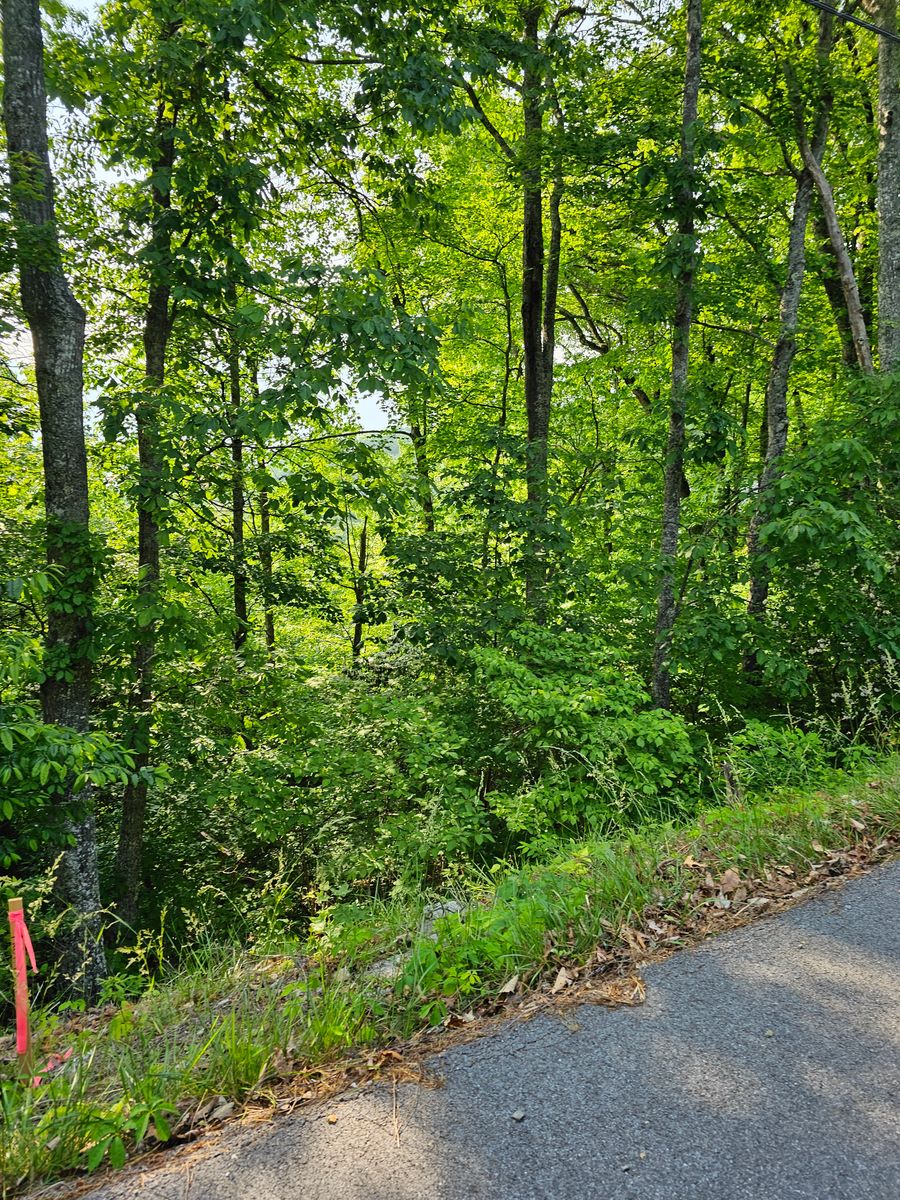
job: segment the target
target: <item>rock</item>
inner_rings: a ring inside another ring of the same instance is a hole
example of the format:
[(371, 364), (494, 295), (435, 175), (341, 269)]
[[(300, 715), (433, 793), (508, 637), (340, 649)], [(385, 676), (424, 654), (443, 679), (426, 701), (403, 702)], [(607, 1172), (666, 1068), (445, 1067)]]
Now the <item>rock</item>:
[(451, 915), (464, 913), (465, 907), (458, 901), (449, 899), (427, 905), (424, 910), (421, 928), (422, 934), (436, 941), (435, 921)]
[(391, 981), (400, 975), (403, 964), (403, 955), (396, 954), (378, 960), (366, 969), (365, 973), (367, 977)]
[(432, 921), (451, 914), (462, 912), (464, 906), (458, 901), (449, 898), (449, 900), (441, 901), (430, 904), (425, 907), (423, 916), (425, 921)]

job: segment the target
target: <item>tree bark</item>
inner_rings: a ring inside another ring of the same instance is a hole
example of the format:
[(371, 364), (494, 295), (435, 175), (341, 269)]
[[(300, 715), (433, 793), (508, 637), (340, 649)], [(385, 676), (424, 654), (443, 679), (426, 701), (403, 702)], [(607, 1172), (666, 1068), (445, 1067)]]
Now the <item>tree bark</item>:
[[(51, 595), (48, 604), (44, 667), (47, 675), (40, 691), (44, 722), (88, 733), (91, 687), (90, 641), (93, 611), (93, 558), (90, 544), (87, 462), (83, 422), (83, 362), (85, 315), (72, 293), (62, 266), (56, 226), (54, 195), (47, 136), (47, 107), (39, 0), (2, 0), (4, 84), (3, 115), (6, 133), (21, 296), (33, 343), (42, 439), (47, 561), (56, 570), (66, 603)], [(87, 998), (95, 995), (107, 971), (100, 935), (100, 903), (96, 829), (88, 789), (73, 794), (71, 784), (62, 799), (64, 828), (74, 841), (62, 854), (56, 885), (58, 896), (70, 909), (76, 923), (61, 941), (62, 969), (68, 981)]]
[(737, 576), (735, 558), (738, 542), (738, 514), (743, 485), (746, 461), (746, 444), (753, 387), (752, 362), (750, 366), (751, 373), (745, 385), (740, 414), (741, 442), (742, 450), (734, 473), (726, 484), (723, 496), (722, 510), (725, 526), (724, 540), (732, 559), (731, 566), (732, 579)]
[(679, 241), (685, 255), (678, 279), (672, 341), (672, 374), (670, 408), (664, 480), (661, 550), (662, 576), (658, 599), (653, 662), (652, 693), (656, 706), (667, 709), (671, 707), (669, 651), (677, 612), (674, 569), (680, 532), (686, 406), (690, 357), (690, 335), (693, 313), (693, 299), (696, 251), (683, 249), (692, 244), (695, 233), (694, 208), (694, 181), (695, 169), (694, 128), (698, 114), (701, 62), (702, 0), (687, 0), (687, 28), (680, 154), (683, 178), (676, 197)]
[(274, 617), (272, 602), (273, 561), (271, 539), (270, 497), (268, 490), (264, 488), (259, 493), (260, 519), (260, 561), (262, 580), (264, 619), (264, 636), (268, 657), (272, 657), (276, 643)]
[(127, 784), (123, 797), (116, 860), (116, 874), (119, 890), (117, 909), (120, 919), (129, 927), (136, 925), (142, 880), (142, 860), (149, 784), (143, 774), (150, 765), (153, 724), (152, 707), (161, 577), (160, 518), (162, 495), (162, 462), (158, 442), (160, 393), (165, 383), (167, 351), (173, 323), (168, 275), (171, 255), (171, 236), (167, 213), (171, 205), (170, 182), (175, 156), (174, 119), (166, 119), (161, 105), (155, 131), (160, 148), (151, 173), (156, 182), (151, 189), (154, 213), (149, 245), (153, 252), (143, 330), (145, 388), (136, 406), (139, 475), (138, 512), (138, 609), (145, 623), (139, 624), (134, 659), (134, 685), (132, 693), (130, 746), (135, 760), (136, 782)]
[[(520, 177), (522, 190), (522, 283), (521, 298), (522, 366), (527, 421), (526, 480), (528, 527), (525, 532), (524, 577), (527, 606), (536, 621), (544, 622), (546, 603), (546, 534), (549, 506), (549, 429), (554, 379), (555, 324), (562, 237), (560, 210), (564, 182), (557, 170), (549, 200), (550, 246), (545, 248), (543, 203), (544, 105), (549, 87), (545, 68), (540, 61), (540, 23), (546, 7), (544, 0), (529, 0), (521, 11), (524, 50), (522, 96), (523, 137), (516, 153), (486, 113), (472, 84), (464, 79), (458, 81), (470, 99), (477, 116)], [(549, 30), (555, 35), (563, 18), (584, 12), (575, 6), (558, 10)], [(562, 125), (562, 114), (557, 102), (557, 124)]]
[(523, 72), (522, 105), (524, 130), (521, 173), (523, 194), (522, 281), (521, 317), (523, 341), (523, 373), (527, 421), (526, 480), (530, 527), (526, 535), (525, 581), (527, 602), (536, 620), (544, 620), (544, 590), (546, 566), (543, 545), (548, 503), (548, 460), (549, 402), (552, 385), (552, 359), (548, 366), (543, 342), (545, 321), (542, 171), (543, 135), (542, 78), (536, 62), (539, 50), (538, 29), (543, 5), (533, 4), (523, 12), (524, 34), (527, 56)]
[[(879, 98), (878, 115), (879, 141), (877, 165), (877, 196), (879, 243), (878, 276), (878, 338), (879, 366), (882, 372), (891, 372), (900, 367), (900, 45), (886, 37), (879, 37)], [(889, 31), (896, 33), (898, 29), (897, 0), (878, 0), (878, 22)]]
[[(769, 587), (769, 574), (759, 559), (759, 534), (765, 519), (765, 506), (763, 500), (779, 472), (780, 462), (787, 445), (789, 422), (787, 399), (790, 370), (795, 356), (799, 306), (805, 272), (805, 239), (814, 193), (812, 176), (804, 170), (797, 185), (791, 220), (785, 282), (780, 299), (779, 332), (769, 372), (765, 396), (764, 457), (758, 488), (758, 501), (749, 527), (747, 548), (751, 571), (748, 613), (759, 615), (765, 610)], [(755, 664), (755, 655), (746, 665), (748, 669)]]
[(245, 496), (244, 492), (243, 441), (239, 428), (242, 399), (241, 391), (240, 356), (236, 345), (231, 348), (229, 356), (229, 412), (231, 424), (230, 444), (232, 467), (231, 489), (233, 602), (235, 621), (235, 627), (233, 643), (235, 651), (240, 652), (246, 643), (249, 627), (246, 562), (244, 538)]
[(872, 374), (873, 362), (864, 313), (853, 265), (840, 225), (830, 184), (807, 139), (802, 127), (798, 132), (798, 140), (805, 167), (814, 181), (821, 203), (823, 216), (834, 254), (843, 293), (857, 361), (860, 368), (865, 374)]
[[(366, 598), (366, 573), (368, 561), (368, 517), (364, 517), (360, 537), (358, 554), (353, 584), (353, 591), (356, 607), (356, 615), (354, 621), (352, 648), (352, 655), (354, 662), (360, 657), (364, 643), (364, 622), (362, 614)], [(348, 528), (348, 546), (351, 535)], [(353, 561), (351, 551), (351, 566)]]
[[(259, 556), (261, 580), (261, 590), (264, 620), (264, 637), (267, 654), (270, 660), (273, 658), (276, 642), (273, 600), (273, 561), (271, 523), (271, 499), (268, 487), (264, 485), (259, 492), (260, 535), (259, 540)], [(254, 398), (258, 406), (260, 399), (258, 364), (251, 360), (249, 369)], [(261, 449), (256, 463), (259, 471), (265, 471), (264, 458)]]
[(815, 234), (826, 257), (826, 261), (821, 273), (822, 284), (834, 317), (841, 344), (842, 359), (846, 365), (853, 365), (856, 361), (856, 355), (839, 275), (833, 253), (831, 241), (824, 219), (820, 213), (815, 221)]
[(503, 306), (505, 329), (504, 356), (504, 371), (500, 394), (500, 404), (496, 427), (496, 444), (490, 470), (490, 486), (484, 513), (480, 562), (482, 574), (486, 572), (489, 564), (490, 539), (492, 532), (496, 533), (496, 521), (495, 512), (498, 488), (498, 472), (503, 450), (503, 438), (507, 425), (509, 392), (514, 366), (513, 306), (506, 269), (498, 259), (495, 263), (503, 296)]

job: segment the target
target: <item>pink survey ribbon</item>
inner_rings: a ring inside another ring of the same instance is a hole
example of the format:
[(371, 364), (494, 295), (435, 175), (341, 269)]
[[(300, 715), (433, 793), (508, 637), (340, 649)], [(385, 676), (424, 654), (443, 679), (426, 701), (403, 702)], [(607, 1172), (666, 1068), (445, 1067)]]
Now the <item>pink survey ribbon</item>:
[(26, 952), (33, 971), (38, 971), (33, 948), (22, 910), (8, 912), (12, 936), (15, 980), (16, 1036), (17, 1054), (25, 1054), (29, 1047), (28, 1012), (28, 994)]

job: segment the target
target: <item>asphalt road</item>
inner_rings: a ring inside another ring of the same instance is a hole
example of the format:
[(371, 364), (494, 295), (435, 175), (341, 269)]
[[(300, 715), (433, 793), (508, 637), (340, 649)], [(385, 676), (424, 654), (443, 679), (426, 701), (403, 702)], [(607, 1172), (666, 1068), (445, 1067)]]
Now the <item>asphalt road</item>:
[(647, 1004), (614, 1010), (587, 1007), (502, 1026), (491, 1036), (451, 1050), (433, 1064), (447, 1079), (440, 1090), (403, 1085), (393, 1089), (377, 1085), (320, 1108), (251, 1128), (229, 1128), (208, 1153), (178, 1154), (152, 1173), (126, 1173), (91, 1194), (93, 1200), (469, 1200), (607, 1200), (899, 1200), (900, 1183), (900, 862), (894, 862), (776, 917), (714, 939), (646, 970)]

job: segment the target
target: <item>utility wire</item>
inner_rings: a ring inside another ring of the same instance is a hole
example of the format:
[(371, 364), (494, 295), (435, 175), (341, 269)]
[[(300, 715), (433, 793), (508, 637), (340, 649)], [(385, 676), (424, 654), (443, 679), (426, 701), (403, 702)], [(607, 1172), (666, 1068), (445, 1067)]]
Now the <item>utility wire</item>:
[(900, 35), (875, 24), (862, 19), (840, 10), (821, 0), (803, 0), (803, 2), (822, 11), (826, 12), (842, 20), (853, 24), (884, 37), (900, 45)]

